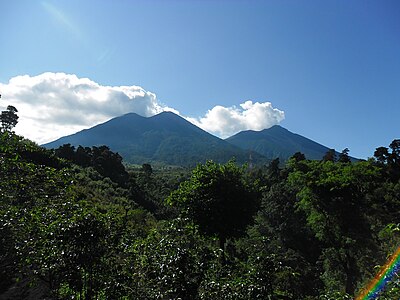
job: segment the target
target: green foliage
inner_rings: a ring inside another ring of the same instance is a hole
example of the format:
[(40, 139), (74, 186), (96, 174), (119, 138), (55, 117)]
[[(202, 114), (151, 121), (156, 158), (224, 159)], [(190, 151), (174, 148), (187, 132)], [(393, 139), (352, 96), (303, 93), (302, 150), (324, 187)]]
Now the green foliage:
[(77, 149), (69, 144), (64, 144), (54, 151), (58, 157), (66, 159), (82, 167), (92, 167), (104, 177), (109, 177), (113, 181), (122, 186), (126, 186), (128, 175), (122, 163), (122, 157), (117, 153), (112, 152), (109, 147), (103, 145), (99, 147), (93, 146), (92, 148), (79, 146)]
[(206, 240), (199, 235), (195, 226), (183, 219), (177, 219), (170, 222), (161, 223), (157, 230), (152, 231), (148, 236), (135, 242), (131, 249), (131, 254), (132, 260), (131, 265), (132, 275), (135, 285), (131, 288), (137, 292), (137, 298), (154, 299), (197, 299), (198, 291), (200, 285), (204, 277), (204, 273), (210, 263), (216, 260), (217, 256), (214, 250), (207, 245)]
[(17, 114), (18, 110), (13, 106), (9, 105), (6, 110), (1, 112), (0, 117), (1, 126), (0, 128), (2, 132), (6, 131), (10, 132), (17, 124), (18, 122), (18, 118), (19, 118)]
[[(304, 299), (308, 296), (317, 296), (317, 289), (322, 285), (318, 275), (320, 271), (316, 263), (320, 253), (320, 248), (311, 231), (306, 225), (306, 218), (304, 214), (295, 207), (297, 202), (296, 195), (299, 191), (299, 187), (290, 184), (284, 176), (285, 172), (282, 169), (282, 177), (278, 180), (265, 179), (266, 185), (262, 186), (263, 196), (260, 209), (256, 217), (256, 222), (249, 230), (250, 239), (247, 243), (251, 244), (263, 242), (264, 251), (274, 255), (275, 261), (279, 262), (280, 267), (273, 274), (272, 280), (274, 288), (275, 294), (288, 297), (291, 299)], [(266, 176), (270, 178), (271, 174), (267, 169)]]
[[(393, 182), (397, 182), (400, 178), (400, 139), (396, 139), (391, 142), (388, 148), (384, 147), (378, 147), (374, 153), (375, 158), (380, 166), (383, 167), (383, 171), (387, 174), (388, 179), (389, 179)], [(389, 152), (389, 147), (392, 150)]]
[(52, 290), (56, 290), (62, 285), (67, 285), (73, 290), (80, 294), (90, 294), (95, 293), (102, 288), (100, 279), (102, 274), (102, 258), (107, 251), (106, 243), (110, 240), (109, 233), (104, 220), (99, 216), (95, 216), (81, 207), (64, 202), (62, 206), (52, 210), (39, 208), (32, 210), (31, 214), (25, 217), (22, 221), (30, 225), (25, 229), (30, 237), (20, 250), (21, 257), (25, 258), (24, 264), (38, 277), (49, 284)]
[(355, 164), (349, 164), (333, 163), (329, 161), (324, 163), (316, 162), (309, 162), (310, 172), (294, 171), (289, 178), (294, 184), (303, 186), (299, 194), (300, 202), (299, 200), (298, 207), (307, 213), (309, 224), (314, 231), (318, 239), (330, 242), (340, 242), (342, 239), (341, 233), (346, 233), (355, 236), (359, 234), (363, 237), (364, 227), (353, 226), (356, 225), (362, 225), (362, 210), (366, 209), (366, 194), (373, 191), (375, 182), (379, 182), (379, 174), (378, 169), (368, 162), (362, 162)]
[[(1, 275), (0, 295), (12, 286), (20, 285), (18, 289), (14, 288), (14, 294), (6, 297), (19, 298), (34, 285), (44, 292), (43, 297), (51, 295), (63, 298), (78, 297), (82, 299), (105, 298), (122, 293), (126, 295), (127, 291), (122, 288), (126, 275), (121, 271), (125, 256), (126, 243), (131, 243), (133, 238), (139, 234), (143, 235), (151, 226), (151, 217), (137, 209), (135, 204), (124, 197), (128, 193), (110, 180), (103, 177), (93, 169), (85, 172), (78, 169), (56, 169), (50, 165), (62, 166), (61, 162), (48, 151), (13, 134), (6, 132), (1, 135), (0, 180), (1, 201), (0, 206), (0, 234), (2, 255), (0, 255)], [(49, 165), (37, 164), (37, 157), (31, 153), (41, 153), (40, 162), (49, 162)]]
[(187, 179), (189, 175), (189, 170), (180, 168), (164, 169), (154, 169), (151, 173), (144, 171), (143, 166), (139, 169), (131, 168), (128, 169), (129, 177), (129, 198), (134, 201), (142, 207), (154, 214), (159, 219), (170, 219), (177, 216), (176, 208), (166, 205), (165, 200), (171, 192), (178, 188), (180, 183)]
[(339, 154), (338, 162), (345, 163), (349, 163), (351, 162), (350, 158), (348, 154), (350, 149), (346, 148)]
[[(3, 286), (4, 291), (19, 278), (32, 273), (31, 269), (25, 259), (31, 257), (31, 252), (27, 253), (23, 251), (35, 237), (35, 233), (40, 229), (33, 225), (35, 218), (32, 212), (38, 208), (45, 207), (49, 209), (51, 205), (57, 205), (67, 195), (70, 173), (66, 170), (56, 170), (52, 165), (60, 167), (61, 163), (35, 144), (11, 133), (5, 132), (0, 135), (0, 175), (2, 179), (0, 183), (1, 200), (0, 205), (0, 233), (4, 252), (1, 258), (0, 264), (4, 265), (4, 270), (1, 274), (3, 283), (8, 283)], [(13, 272), (9, 272), (10, 268), (14, 268)], [(39, 242), (44, 242), (38, 237)], [(40, 163), (48, 163), (46, 165)]]
[[(284, 167), (276, 160), (260, 169), (239, 167), (232, 161), (223, 165), (212, 162), (197, 166), (190, 175), (186, 169), (161, 170), (146, 164), (126, 171), (119, 156), (106, 147), (83, 148), (66, 145), (57, 150), (57, 155), (7, 130), (0, 133), (0, 298), (5, 299), (282, 299), (351, 299), (365, 286), (400, 243), (400, 183), (398, 175), (399, 143), (395, 139), (388, 148), (377, 148), (376, 160), (349, 162), (344, 149), (338, 160), (310, 161), (298, 152)], [(399, 280), (396, 276), (381, 295), (381, 299), (399, 299)]]
[(356, 288), (356, 283), (362, 275), (363, 264), (372, 262), (368, 252), (365, 257), (365, 249), (373, 249), (373, 239), (371, 229), (368, 225), (367, 213), (369, 209), (367, 195), (373, 192), (376, 184), (379, 180), (379, 170), (369, 162), (360, 162), (356, 164), (340, 163), (334, 163), (330, 161), (324, 162), (308, 162), (308, 171), (296, 171), (290, 174), (289, 178), (293, 183), (303, 187), (298, 194), (299, 200), (297, 204), (298, 209), (305, 213), (308, 225), (314, 233), (316, 238), (325, 246), (320, 257), (324, 272), (321, 278), (324, 282), (327, 290), (345, 292), (353, 294)]
[(182, 183), (179, 188), (170, 195), (166, 202), (182, 209), (183, 215), (193, 220), (199, 227), (202, 232), (211, 236), (215, 235), (220, 239), (222, 249), (226, 238), (235, 237), (242, 235), (247, 225), (251, 222), (258, 205), (258, 200), (255, 186), (245, 181), (244, 168), (237, 167), (233, 161), (227, 163), (222, 165), (210, 161), (203, 165), (199, 165), (193, 170), (192, 175), (189, 180)]

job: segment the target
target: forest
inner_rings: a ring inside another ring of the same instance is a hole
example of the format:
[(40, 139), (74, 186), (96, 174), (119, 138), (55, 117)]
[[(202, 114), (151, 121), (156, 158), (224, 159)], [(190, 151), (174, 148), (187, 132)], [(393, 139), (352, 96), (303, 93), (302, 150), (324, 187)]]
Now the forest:
[[(191, 169), (174, 167), (157, 169), (148, 164), (140, 166), (125, 165), (120, 155), (111, 151), (109, 147), (74, 147), (67, 144), (51, 151), (11, 131), (18, 120), (11, 107), (1, 115), (0, 150), (0, 299), (310, 299), (352, 299), (360, 293), (400, 244), (400, 140), (395, 140), (387, 147), (379, 146), (369, 160), (351, 161), (346, 148), (337, 158), (334, 151), (328, 152), (322, 160), (309, 160), (301, 153), (297, 153), (285, 162), (275, 160), (264, 166), (238, 165), (234, 159), (222, 164), (211, 161)], [(400, 299), (400, 281), (397, 276), (386, 287), (378, 299)]]

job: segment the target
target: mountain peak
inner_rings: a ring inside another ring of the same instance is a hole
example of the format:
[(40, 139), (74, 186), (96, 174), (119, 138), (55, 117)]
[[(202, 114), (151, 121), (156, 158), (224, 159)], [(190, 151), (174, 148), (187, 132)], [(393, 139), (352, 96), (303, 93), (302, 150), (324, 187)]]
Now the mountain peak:
[(321, 159), (325, 155), (329, 148), (302, 136), (291, 132), (283, 127), (278, 125), (275, 125), (270, 128), (259, 131), (247, 131), (241, 132), (225, 140), (243, 149), (255, 151), (271, 159), (275, 158), (279, 158), (284, 161), (291, 157), (295, 152), (302, 152), (309, 159)]
[[(68, 143), (76, 147), (80, 145), (89, 147), (93, 146), (106, 145), (123, 157), (125, 162), (137, 164), (152, 163), (187, 166), (192, 166), (210, 159), (219, 162), (225, 162), (235, 157), (238, 163), (243, 163), (249, 160), (249, 153), (204, 131), (173, 112), (163, 112), (148, 118), (133, 113), (129, 113), (93, 127), (44, 145), (48, 148), (55, 148)], [(253, 161), (268, 161), (259, 154), (252, 156)]]
[(178, 115), (173, 112), (169, 111), (164, 111), (162, 112), (157, 114), (150, 117), (148, 118), (158, 119), (162, 118), (169, 119), (180, 119), (185, 120), (180, 116)]
[(160, 115), (164, 115), (175, 116), (179, 117), (180, 116), (175, 113), (171, 111), (162, 111), (162, 112), (154, 116)]

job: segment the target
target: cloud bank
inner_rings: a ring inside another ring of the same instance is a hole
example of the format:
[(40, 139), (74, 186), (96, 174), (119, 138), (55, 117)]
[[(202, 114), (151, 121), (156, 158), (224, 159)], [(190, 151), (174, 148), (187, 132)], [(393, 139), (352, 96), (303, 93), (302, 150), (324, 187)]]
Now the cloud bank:
[[(7, 105), (14, 105), (18, 110), (19, 122), (15, 129), (17, 133), (40, 144), (52, 141), (58, 138), (104, 122), (114, 117), (131, 112), (147, 117), (166, 111), (171, 111), (179, 115), (178, 111), (163, 104), (158, 100), (156, 95), (138, 86), (103, 86), (87, 78), (79, 78), (75, 75), (60, 73), (52, 73), (48, 72), (37, 76), (30, 76), (26, 75), (14, 77), (6, 84), (0, 83), (0, 92), (3, 96), (0, 100), (0, 110), (5, 109)], [(194, 118), (185, 117), (189, 121), (207, 131), (224, 138), (240, 131), (249, 129), (258, 130), (271, 127), (284, 119), (284, 112), (273, 107), (270, 102), (263, 103), (246, 101), (238, 108), (234, 106), (230, 107), (216, 106), (208, 111), (204, 117)]]
[(225, 138), (244, 130), (260, 130), (268, 128), (281, 122), (284, 118), (284, 112), (278, 109), (272, 107), (272, 103), (268, 102), (261, 103), (257, 102), (254, 103), (250, 100), (240, 104), (240, 109), (234, 106), (230, 107), (216, 106), (207, 112), (205, 116), (201, 118), (188, 118), (192, 123), (209, 132), (211, 132), (223, 138)]
[(6, 84), (0, 84), (0, 90), (2, 97), (0, 104), (2, 110), (8, 105), (14, 105), (18, 110), (19, 122), (15, 129), (16, 132), (41, 144), (95, 125), (106, 121), (114, 117), (133, 112), (148, 117), (164, 111), (177, 111), (162, 104), (158, 101), (156, 95), (138, 86), (103, 86), (89, 79), (63, 73), (45, 73), (32, 77), (27, 75), (14, 77)]

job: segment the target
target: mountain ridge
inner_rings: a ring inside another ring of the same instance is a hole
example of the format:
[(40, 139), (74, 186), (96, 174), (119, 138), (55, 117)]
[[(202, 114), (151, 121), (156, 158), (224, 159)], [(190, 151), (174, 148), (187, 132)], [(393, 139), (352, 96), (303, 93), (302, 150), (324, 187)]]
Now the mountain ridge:
[(272, 127), (258, 131), (250, 130), (242, 131), (224, 140), (243, 149), (255, 151), (262, 155), (266, 156), (268, 158), (278, 158), (282, 161), (285, 161), (297, 152), (303, 153), (307, 159), (316, 160), (322, 159), (322, 158), (330, 148), (327, 147), (301, 135), (294, 133), (279, 125), (274, 125)]
[[(47, 148), (55, 148), (68, 143), (74, 146), (92, 146), (107, 145), (112, 150), (117, 152), (123, 157), (125, 162), (139, 164), (148, 162), (173, 165), (191, 166), (209, 159), (224, 163), (234, 157), (240, 164), (248, 161), (250, 156), (249, 151), (242, 149), (214, 136), (172, 112), (163, 112), (147, 118), (134, 113), (130, 113), (112, 119), (92, 127), (64, 137), (43, 145)], [(252, 155), (252, 160), (265, 163), (269, 161), (261, 155)]]
[(211, 159), (217, 162), (225, 162), (233, 158), (239, 163), (265, 164), (278, 157), (282, 163), (297, 152), (303, 153), (307, 159), (320, 160), (331, 149), (327, 147), (278, 125), (258, 131), (250, 130), (242, 131), (224, 140), (217, 137), (207, 132), (172, 112), (164, 112), (150, 117), (144, 117), (135, 113), (129, 113), (109, 120), (103, 123), (67, 136), (62, 137), (52, 142), (42, 145), (47, 148), (56, 148), (64, 144), (70, 144), (76, 147), (80, 145), (89, 147), (105, 145), (109, 146), (111, 150), (119, 153), (127, 163), (138, 164), (149, 163), (165, 165), (193, 166)]

